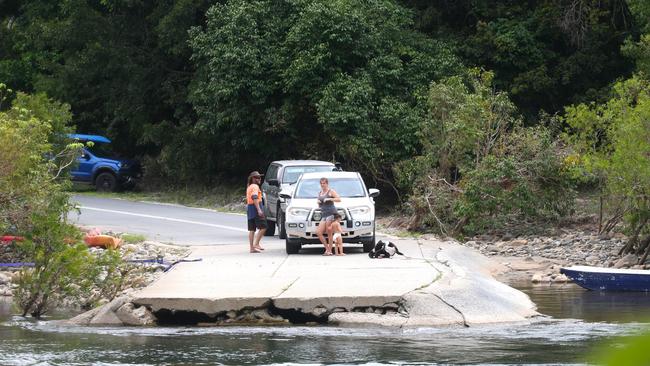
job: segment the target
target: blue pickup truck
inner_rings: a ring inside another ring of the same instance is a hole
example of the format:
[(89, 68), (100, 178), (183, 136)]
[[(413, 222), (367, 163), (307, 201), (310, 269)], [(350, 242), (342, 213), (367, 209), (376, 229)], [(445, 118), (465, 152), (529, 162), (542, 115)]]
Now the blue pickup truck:
[(90, 184), (96, 187), (97, 191), (117, 191), (123, 188), (127, 189), (134, 187), (137, 181), (141, 176), (141, 169), (140, 165), (137, 161), (119, 158), (115, 158), (115, 154), (111, 151), (110, 146), (111, 141), (106, 137), (97, 135), (75, 134), (71, 134), (67, 136), (76, 141), (85, 143), (92, 142), (91, 146), (84, 146), (82, 154), (77, 160), (77, 164), (71, 172), (72, 180), (76, 182)]

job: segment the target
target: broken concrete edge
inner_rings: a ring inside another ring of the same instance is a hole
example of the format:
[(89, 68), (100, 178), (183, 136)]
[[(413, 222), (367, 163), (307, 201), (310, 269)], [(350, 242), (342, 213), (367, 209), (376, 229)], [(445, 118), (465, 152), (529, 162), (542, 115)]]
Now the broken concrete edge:
[(122, 296), (112, 300), (112, 301), (101, 306), (76, 316), (70, 319), (56, 322), (60, 325), (103, 325), (120, 326), (125, 325), (136, 326), (155, 325), (157, 320), (153, 313), (147, 307), (137, 306), (131, 302), (132, 298), (129, 296)]
[[(199, 319), (197, 325), (275, 324), (286, 323), (298, 319), (307, 322), (327, 323), (341, 325), (376, 325), (392, 327), (456, 326), (468, 326), (490, 323), (524, 322), (539, 315), (534, 304), (527, 295), (494, 279), (492, 266), (484, 257), (467, 248), (455, 246), (440, 246), (434, 252), (432, 247), (427, 248), (436, 261), (431, 261), (432, 267), (439, 272), (439, 276), (426, 286), (411, 291), (401, 296), (385, 297), (374, 296), (366, 297), (274, 298), (253, 298), (207, 299), (186, 298), (164, 299), (157, 298), (117, 299), (108, 304), (72, 319), (73, 324), (106, 325), (148, 325), (161, 323), (157, 316), (181, 314)], [(133, 317), (127, 316), (136, 310), (138, 314)], [(188, 312), (181, 309), (193, 309)]]

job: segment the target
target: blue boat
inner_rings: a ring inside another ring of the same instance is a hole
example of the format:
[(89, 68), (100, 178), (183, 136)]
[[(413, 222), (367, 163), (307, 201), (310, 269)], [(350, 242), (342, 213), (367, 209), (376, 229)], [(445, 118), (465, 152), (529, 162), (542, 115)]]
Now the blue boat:
[(594, 291), (629, 291), (646, 292), (650, 291), (650, 270), (626, 269), (620, 269), (586, 266), (574, 266), (566, 268), (561, 268), (560, 272), (582, 287)]

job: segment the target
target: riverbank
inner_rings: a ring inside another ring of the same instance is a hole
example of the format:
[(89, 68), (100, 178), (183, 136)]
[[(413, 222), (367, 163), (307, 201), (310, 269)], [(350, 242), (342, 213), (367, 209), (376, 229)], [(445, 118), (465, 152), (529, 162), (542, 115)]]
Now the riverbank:
[[(539, 224), (535, 227), (528, 222), (506, 228), (494, 233), (477, 235), (461, 242), (463, 246), (477, 250), (482, 254), (505, 266), (508, 270), (496, 275), (497, 279), (508, 284), (561, 284), (566, 283), (570, 280), (560, 272), (560, 268), (575, 265), (582, 265), (617, 268), (650, 269), (650, 260), (643, 264), (638, 264), (639, 256), (632, 254), (622, 256), (618, 254), (629, 238), (618, 232), (598, 235), (596, 217), (586, 215), (559, 223)], [(398, 217), (387, 217), (380, 219), (382, 231), (400, 236), (409, 235), (404, 229), (405, 219)], [(438, 237), (431, 234), (420, 234), (415, 237), (425, 239)]]
[[(147, 286), (159, 278), (170, 265), (186, 257), (190, 252), (188, 248), (151, 241), (143, 240), (137, 240), (132, 242), (126, 242), (117, 249), (123, 261), (118, 270), (120, 276), (122, 276), (120, 287), (116, 293), (117, 297), (131, 294)], [(16, 287), (16, 282), (20, 274), (21, 267), (1, 267), (0, 272), (0, 297), (11, 298)], [(70, 309), (83, 310), (79, 304), (87, 304), (93, 306), (101, 306), (111, 301), (100, 288), (92, 289), (84, 298), (56, 305)], [(17, 249), (12, 243), (8, 245), (0, 245), (0, 263), (9, 263), (24, 262), (19, 255)], [(109, 232), (102, 233), (120, 238), (128, 238), (129, 234)], [(89, 251), (94, 254), (100, 254), (104, 249), (95, 247), (88, 247)]]

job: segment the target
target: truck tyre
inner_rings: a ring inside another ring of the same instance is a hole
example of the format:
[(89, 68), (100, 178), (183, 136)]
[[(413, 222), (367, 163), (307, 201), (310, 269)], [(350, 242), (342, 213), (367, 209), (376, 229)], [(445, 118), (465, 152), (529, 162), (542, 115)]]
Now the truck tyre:
[(369, 240), (363, 241), (363, 251), (364, 253), (368, 253), (373, 250), (373, 249), (375, 246), (375, 232), (373, 229), (373, 235)]
[(118, 187), (117, 180), (116, 176), (112, 173), (108, 172), (101, 172), (96, 178), (95, 182), (96, 190), (102, 192), (113, 192), (117, 191)]
[(265, 232), (264, 236), (272, 236), (275, 234), (276, 224), (275, 222), (267, 219), (267, 229)]
[(301, 248), (301, 244), (299, 240), (286, 238), (286, 253), (289, 254), (297, 254)]
[(282, 212), (280, 207), (279, 206), (277, 212), (277, 216), (278, 234), (280, 239), (286, 239), (286, 231), (284, 213)]

